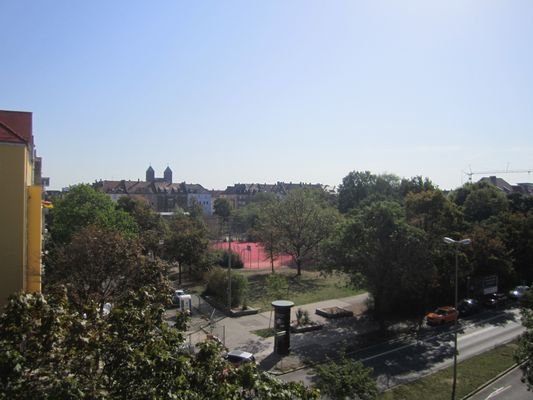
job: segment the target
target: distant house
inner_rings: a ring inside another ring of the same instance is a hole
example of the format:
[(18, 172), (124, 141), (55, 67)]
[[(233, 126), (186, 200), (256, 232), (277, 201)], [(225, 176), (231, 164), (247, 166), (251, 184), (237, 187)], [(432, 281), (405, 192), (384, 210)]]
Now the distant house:
[(212, 191), (212, 196), (214, 199), (219, 198), (223, 198), (227, 200), (234, 209), (242, 208), (251, 202), (255, 195), (262, 193), (270, 193), (278, 197), (285, 197), (290, 191), (303, 188), (319, 190), (327, 190), (327, 187), (320, 184), (293, 183), (278, 182), (274, 184), (260, 184), (256, 183), (246, 184), (239, 183), (232, 186), (228, 186), (225, 191)]
[(166, 214), (174, 212), (177, 208), (186, 209), (196, 202), (201, 206), (205, 215), (211, 215), (212, 209), (211, 192), (199, 185), (200, 184), (172, 183), (172, 170), (168, 167), (165, 169), (163, 177), (156, 177), (154, 170), (150, 165), (146, 172), (146, 181), (129, 181), (124, 180), (116, 181), (100, 181), (95, 183), (94, 187), (110, 196), (113, 200), (118, 201), (118, 199), (125, 196), (144, 200), (157, 212)]
[(479, 182), (483, 182), (488, 183), (495, 186), (499, 189), (506, 194), (516, 193), (520, 193), (528, 195), (533, 195), (533, 183), (519, 183), (516, 185), (512, 185), (507, 182), (503, 179), (495, 176), (488, 177), (484, 177), (479, 180)]
[(479, 182), (489, 183), (490, 184), (494, 186), (495, 186), (502, 191), (507, 194), (513, 193), (515, 191), (514, 190), (513, 186), (501, 178), (499, 178), (495, 176), (491, 176), (489, 177), (484, 177), (479, 180)]

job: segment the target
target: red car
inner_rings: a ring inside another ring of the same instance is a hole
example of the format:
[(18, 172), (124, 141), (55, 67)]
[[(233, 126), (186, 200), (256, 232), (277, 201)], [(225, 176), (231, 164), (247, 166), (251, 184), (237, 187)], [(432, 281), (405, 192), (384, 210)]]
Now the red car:
[(438, 307), (435, 311), (434, 311), (427, 314), (426, 317), (427, 323), (430, 325), (439, 325), (450, 322), (454, 322), (458, 317), (459, 313), (454, 307), (450, 306)]

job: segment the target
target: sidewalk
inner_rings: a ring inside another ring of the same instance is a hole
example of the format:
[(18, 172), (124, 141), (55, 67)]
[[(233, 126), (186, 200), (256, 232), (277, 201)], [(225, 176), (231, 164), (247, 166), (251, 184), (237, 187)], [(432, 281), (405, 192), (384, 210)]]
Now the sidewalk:
[[(304, 367), (306, 361), (311, 362), (320, 360), (327, 356), (334, 356), (341, 348), (343, 342), (353, 345), (357, 340), (357, 336), (374, 330), (378, 327), (360, 316), (366, 311), (367, 293), (360, 295), (297, 306), (291, 308), (291, 320), (295, 319), (296, 310), (301, 309), (308, 312), (310, 319), (324, 325), (321, 330), (303, 333), (291, 334), (291, 354), (282, 358), (274, 354), (274, 337), (262, 338), (251, 332), (260, 329), (273, 328), (273, 311), (267, 311), (259, 314), (235, 318), (225, 317), (217, 322), (217, 326), (225, 326), (225, 344), (228, 349), (237, 349), (247, 351), (254, 354), (260, 368), (279, 374)], [(355, 316), (337, 319), (328, 319), (315, 314), (316, 308), (323, 308), (337, 306), (351, 310)]]

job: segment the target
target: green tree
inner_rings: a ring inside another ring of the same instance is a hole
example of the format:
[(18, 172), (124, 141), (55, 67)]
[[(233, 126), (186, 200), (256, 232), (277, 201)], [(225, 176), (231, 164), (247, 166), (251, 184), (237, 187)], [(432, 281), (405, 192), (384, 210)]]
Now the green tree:
[[(223, 268), (213, 268), (207, 273), (205, 278), (207, 282), (205, 294), (213, 296), (222, 304), (227, 304), (228, 290), (228, 275)], [(248, 288), (248, 282), (245, 276), (236, 274), (232, 274), (231, 277), (231, 306), (234, 307), (241, 305), (245, 302)]]
[(60, 245), (68, 242), (73, 234), (80, 229), (89, 225), (94, 225), (105, 228), (111, 229), (131, 235), (135, 235), (137, 231), (137, 227), (135, 221), (124, 211), (118, 208), (114, 202), (106, 195), (93, 189), (90, 185), (81, 184), (69, 187), (69, 191), (63, 199), (56, 202), (54, 207), (51, 211), (48, 223), (48, 228), (52, 239), (55, 244)]
[(225, 224), (228, 220), (232, 213), (232, 210), (231, 205), (227, 199), (223, 198), (217, 198), (214, 203), (214, 214), (217, 215)]
[(378, 202), (365, 207), (344, 222), (334, 239), (327, 244), (329, 258), (334, 268), (341, 269), (350, 274), (354, 285), (367, 288), (373, 299), (375, 312), (379, 322), (383, 323), (383, 316), (393, 311), (399, 311), (409, 304), (417, 305), (423, 303), (428, 286), (434, 278), (435, 270), (431, 257), (426, 234), (421, 230), (406, 223), (403, 210), (400, 204), (393, 202)]
[(277, 222), (278, 207), (276, 207), (276, 203), (270, 203), (265, 205), (264, 206), (258, 216), (255, 226), (255, 234), (256, 238), (263, 246), (270, 260), (272, 273), (275, 273), (274, 262), (279, 254), (283, 252), (283, 243)]
[(270, 305), (271, 302), (276, 300), (285, 298), (288, 294), (289, 284), (288, 280), (286, 276), (281, 274), (272, 274), (267, 277), (266, 281), (267, 303), (266, 305)]
[[(464, 251), (469, 253), (469, 264), (472, 275), (477, 276), (483, 276), (495, 274), (499, 276), (499, 286), (505, 288), (512, 286), (515, 278), (515, 272), (513, 266), (513, 256), (512, 251), (507, 248), (504, 236), (505, 232), (500, 229), (500, 223), (489, 224), (486, 220), (485, 223), (476, 225), (467, 233), (467, 237), (472, 239), (471, 245)], [(463, 270), (469, 266), (467, 265)]]
[(297, 276), (301, 275), (301, 268), (304, 263), (316, 257), (321, 245), (334, 231), (338, 220), (338, 215), (336, 211), (325, 203), (323, 197), (315, 191), (304, 189), (298, 189), (290, 192), (287, 197), (278, 202), (269, 217), (268, 223), (279, 236), (279, 251), (288, 254), (293, 258), (297, 268)]
[(184, 265), (189, 266), (189, 272), (193, 266), (200, 265), (208, 250), (207, 228), (201, 220), (185, 214), (177, 214), (170, 220), (168, 235), (165, 239), (164, 244), (164, 254), (166, 259), (177, 263), (178, 267), (178, 283), (182, 284), (182, 269)]
[(190, 203), (188, 207), (187, 207), (189, 215), (193, 218), (199, 219), (203, 217), (204, 211), (202, 206), (200, 203), (196, 198), (192, 198)]
[(145, 254), (150, 254), (157, 256), (161, 256), (161, 243), (167, 233), (167, 226), (161, 216), (155, 212), (145, 200), (126, 196), (119, 198), (117, 204), (118, 209), (122, 210), (129, 214), (135, 221), (137, 225), (140, 238)]
[(257, 233), (259, 220), (264, 208), (275, 202), (276, 199), (274, 194), (269, 192), (265, 193), (260, 193), (255, 194), (251, 199), (249, 203), (242, 207), (233, 211), (232, 216), (232, 231), (236, 235), (243, 238), (248, 241), (258, 241)]
[(250, 398), (279, 400), (318, 399), (318, 393), (299, 384), (285, 384), (258, 370), (252, 365), (235, 369), (224, 360), (216, 343), (210, 342), (203, 343), (196, 354), (191, 354), (180, 349), (184, 339), (183, 333), (168, 325), (162, 318), (164, 310), (156, 301), (154, 287), (146, 286), (141, 290), (129, 293), (120, 306), (113, 307), (108, 315), (79, 313), (68, 300), (69, 296), (65, 290), (46, 295), (36, 294), (22, 294), (12, 297), (0, 318), (0, 399), (97, 399), (181, 399), (185, 400)]
[(53, 257), (46, 266), (44, 277), (44, 290), (53, 291), (55, 286), (66, 285), (69, 289), (69, 299), (82, 311), (86, 304), (96, 304), (101, 313), (105, 303), (118, 303), (129, 290), (137, 290), (141, 287), (150, 284), (157, 285), (159, 294), (171, 293), (166, 278), (166, 266), (161, 262), (153, 261), (142, 255), (140, 246), (137, 239), (129, 237), (115, 231), (91, 225), (81, 229), (73, 235), (69, 243), (57, 249)]
[(483, 182), (479, 182), (474, 184), (468, 183), (456, 190), (451, 194), (451, 198), (457, 205), (462, 207), (466, 220), (470, 222), (479, 222), (492, 216), (496, 216), (508, 210), (509, 204), (504, 193), (499, 190), (496, 186)]
[(355, 398), (361, 400), (372, 400), (377, 398), (378, 390), (376, 381), (372, 375), (374, 370), (367, 368), (359, 361), (354, 360), (342, 355), (341, 359), (331, 360), (326, 363), (317, 365), (315, 369), (318, 380), (317, 386), (323, 394), (334, 400), (343, 400), (349, 398)]
[(498, 219), (498, 233), (502, 235), (501, 239), (505, 242), (506, 248), (510, 251), (513, 262), (514, 271), (518, 283), (533, 281), (533, 271), (531, 267), (531, 261), (533, 258), (533, 210), (526, 213), (521, 212), (507, 213)]
[(397, 176), (387, 174), (375, 175), (367, 171), (362, 172), (358, 171), (352, 171), (344, 178), (338, 190), (339, 196), (338, 200), (339, 202), (338, 206), (341, 213), (346, 213), (350, 210), (358, 207), (364, 202), (389, 199), (394, 199), (398, 197), (400, 192), (400, 180)]
[(442, 192), (438, 190), (426, 190), (418, 192), (411, 192), (406, 195), (404, 203), (405, 205), (406, 216), (408, 223), (423, 230), (433, 237), (437, 238), (440, 242), (444, 236), (454, 236), (454, 234), (464, 228), (462, 221), (462, 214), (455, 204), (446, 198)]
[(436, 191), (437, 188), (432, 181), (427, 178), (423, 178), (422, 176), (417, 176), (407, 179), (405, 178), (401, 179), (399, 191), (403, 197), (410, 193), (419, 193), (427, 191)]

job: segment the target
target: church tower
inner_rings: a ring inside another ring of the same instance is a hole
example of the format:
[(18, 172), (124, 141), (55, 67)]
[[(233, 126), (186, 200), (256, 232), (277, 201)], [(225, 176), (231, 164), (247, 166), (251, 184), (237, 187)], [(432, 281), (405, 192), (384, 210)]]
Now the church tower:
[(169, 183), (170, 185), (172, 182), (172, 171), (167, 165), (167, 167), (164, 172), (164, 181)]
[(155, 173), (154, 169), (150, 166), (149, 167), (146, 171), (146, 182), (153, 182), (155, 179)]

